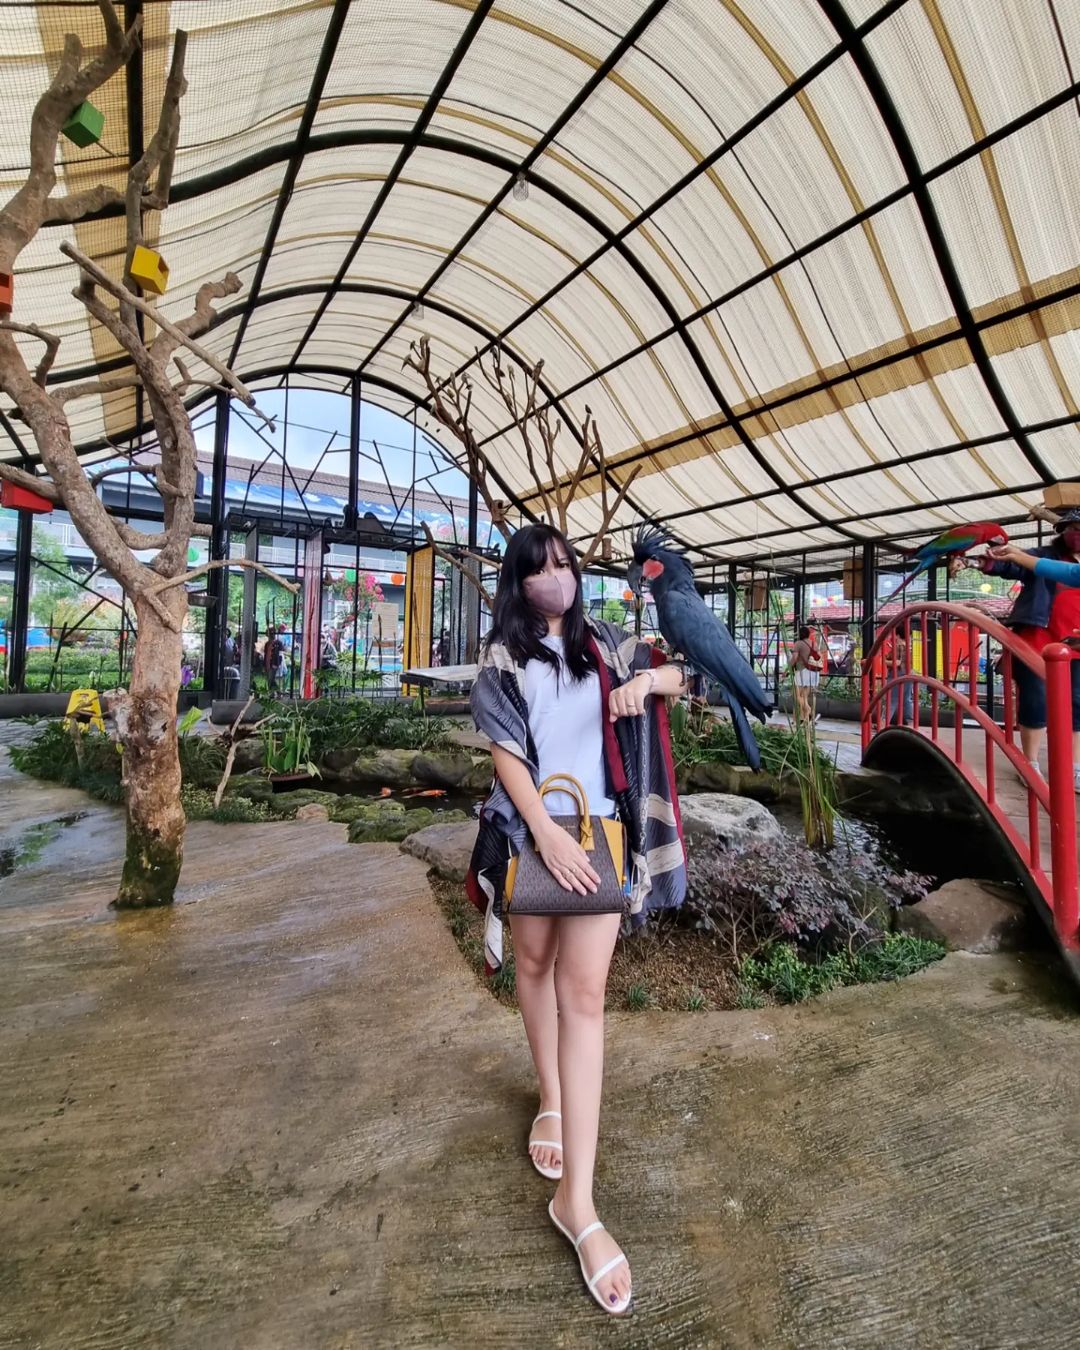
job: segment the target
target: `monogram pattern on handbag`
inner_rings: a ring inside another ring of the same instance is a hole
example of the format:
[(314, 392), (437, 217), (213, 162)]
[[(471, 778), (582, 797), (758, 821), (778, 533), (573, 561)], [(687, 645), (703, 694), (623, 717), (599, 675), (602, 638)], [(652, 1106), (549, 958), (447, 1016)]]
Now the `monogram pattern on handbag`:
[(550, 872), (537, 852), (531, 836), (508, 866), (503, 906), (512, 913), (539, 915), (608, 913), (620, 912), (624, 909), (627, 853), (623, 826), (616, 820), (590, 815), (587, 797), (581, 783), (570, 775), (554, 774), (545, 779), (540, 788), (541, 799), (551, 792), (564, 792), (573, 797), (578, 807), (577, 815), (551, 817), (556, 824), (578, 838), (600, 880), (597, 891), (582, 894), (564, 889)]

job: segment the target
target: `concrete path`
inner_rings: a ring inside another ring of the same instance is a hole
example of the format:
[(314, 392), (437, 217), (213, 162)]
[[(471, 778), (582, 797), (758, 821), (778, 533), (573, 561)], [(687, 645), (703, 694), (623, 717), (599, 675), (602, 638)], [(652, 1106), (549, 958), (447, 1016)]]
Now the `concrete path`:
[(528, 1166), (522, 1142), (534, 1106), (521, 1024), (482, 990), (465, 967), (428, 892), (423, 866), (388, 845), (348, 845), (341, 825), (191, 826), (180, 902), (168, 911), (118, 917), (108, 910), (123, 845), (119, 812), (23, 779), (0, 761), (0, 850), (37, 821), (87, 810), (45, 845), (39, 859), (0, 882), (0, 1347), (327, 1350), (382, 1347), (796, 1347), (800, 1350), (1008, 1347), (1073, 1350), (1080, 1318), (1080, 1022), (1072, 990), (1032, 962), (958, 957), (897, 986), (848, 990), (798, 1010), (716, 1014), (627, 1014), (612, 1018), (599, 1184), (600, 1210), (633, 1261), (637, 1313), (615, 1325), (586, 1299), (568, 1249), (544, 1215), (549, 1188)]

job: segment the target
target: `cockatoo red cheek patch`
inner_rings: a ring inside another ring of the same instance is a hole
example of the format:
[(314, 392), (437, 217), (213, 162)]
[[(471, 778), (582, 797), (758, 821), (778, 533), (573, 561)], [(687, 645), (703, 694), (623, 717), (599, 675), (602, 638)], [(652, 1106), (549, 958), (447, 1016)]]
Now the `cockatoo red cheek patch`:
[(642, 565), (642, 573), (645, 578), (651, 581), (664, 572), (664, 565), (657, 560), (649, 559)]

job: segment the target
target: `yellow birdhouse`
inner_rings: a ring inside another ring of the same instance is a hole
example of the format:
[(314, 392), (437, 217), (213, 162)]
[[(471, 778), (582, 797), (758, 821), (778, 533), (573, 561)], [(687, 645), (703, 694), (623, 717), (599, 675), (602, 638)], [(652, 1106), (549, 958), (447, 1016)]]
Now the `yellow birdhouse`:
[(158, 252), (140, 245), (136, 245), (129, 270), (129, 275), (141, 289), (150, 291), (162, 296), (167, 288), (169, 273), (168, 266)]

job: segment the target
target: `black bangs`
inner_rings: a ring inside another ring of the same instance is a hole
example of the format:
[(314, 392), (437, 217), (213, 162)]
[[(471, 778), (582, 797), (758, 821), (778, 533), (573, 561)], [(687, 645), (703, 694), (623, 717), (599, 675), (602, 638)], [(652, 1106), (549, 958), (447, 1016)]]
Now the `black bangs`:
[(515, 532), (509, 541), (501, 568), (493, 605), (492, 626), (485, 640), (487, 645), (498, 642), (505, 646), (518, 664), (525, 665), (530, 658), (540, 660), (558, 670), (559, 655), (541, 642), (548, 632), (547, 620), (529, 603), (524, 590), (524, 581), (544, 568), (551, 554), (566, 556), (569, 561), (577, 586), (574, 602), (563, 618), (563, 657), (573, 679), (579, 681), (596, 668), (588, 642), (581, 591), (581, 575), (576, 554), (560, 531), (546, 523), (523, 527)]

